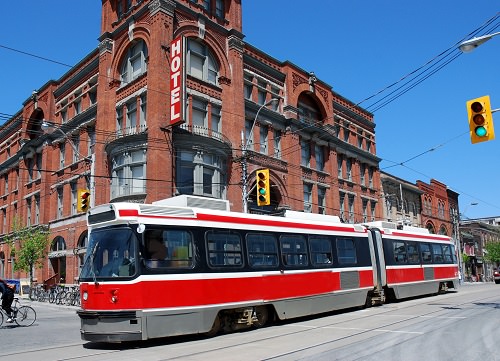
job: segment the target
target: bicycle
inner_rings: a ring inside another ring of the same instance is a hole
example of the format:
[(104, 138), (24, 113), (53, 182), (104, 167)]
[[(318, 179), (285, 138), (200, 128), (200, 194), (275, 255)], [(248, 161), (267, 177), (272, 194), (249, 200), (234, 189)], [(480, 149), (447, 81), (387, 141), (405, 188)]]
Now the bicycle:
[[(27, 327), (32, 325), (36, 320), (36, 312), (31, 306), (21, 305), (18, 297), (15, 297), (13, 303), (11, 307), (14, 312), (14, 322), (19, 326), (23, 326)], [(5, 316), (9, 317), (4, 310), (0, 307), (0, 326), (2, 326), (4, 321)]]

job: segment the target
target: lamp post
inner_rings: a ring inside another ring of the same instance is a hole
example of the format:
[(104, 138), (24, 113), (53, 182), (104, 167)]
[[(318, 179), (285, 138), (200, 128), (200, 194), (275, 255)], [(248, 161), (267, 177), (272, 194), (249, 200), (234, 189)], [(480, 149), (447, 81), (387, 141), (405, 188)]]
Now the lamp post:
[(470, 206), (474, 206), (479, 204), (476, 202), (471, 202), (465, 209), (464, 213), (460, 213), (456, 210), (454, 209), (452, 213), (453, 217), (453, 221), (455, 228), (455, 235), (456, 247), (458, 255), (458, 260), (460, 276), (460, 282), (463, 282), (465, 278), (464, 271), (465, 266), (464, 266), (462, 258), (462, 251), (461, 247), (462, 245), (460, 239), (460, 225), (461, 217)]
[(41, 126), (42, 131), (47, 134), (51, 134), (54, 130), (58, 131), (62, 134), (64, 139), (68, 141), (68, 142), (71, 146), (76, 154), (80, 157), (87, 161), (93, 162), (92, 157), (84, 156), (80, 153), (73, 141), (69, 138), (67, 133), (64, 132), (61, 128), (56, 126), (56, 125), (46, 121), (47, 120), (43, 120)]
[(249, 132), (249, 137), (245, 142), (245, 138), (243, 132), (242, 133), (243, 146), (242, 149), (242, 183), (243, 189), (242, 193), (243, 207), (243, 212), (248, 214), (248, 189), (247, 191), (248, 183), (247, 156), (247, 152), (250, 140), (253, 133), (253, 130), (257, 121), (258, 116), (261, 110), (275, 101), (279, 101), (279, 98), (273, 98), (261, 105), (257, 111), (252, 124), (251, 128)]
[(465, 41), (459, 44), (458, 48), (463, 52), (465, 53), (473, 51), (476, 48), (485, 42), (489, 40), (495, 36), (500, 35), (500, 31), (495, 33), (489, 34), (482, 36), (473, 38)]

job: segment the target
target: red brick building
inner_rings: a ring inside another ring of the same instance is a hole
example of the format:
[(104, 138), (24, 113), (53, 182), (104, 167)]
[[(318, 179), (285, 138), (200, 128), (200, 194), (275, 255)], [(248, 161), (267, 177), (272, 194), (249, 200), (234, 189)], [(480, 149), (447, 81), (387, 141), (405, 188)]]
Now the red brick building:
[(419, 180), (416, 183), (417, 187), (424, 193), (421, 196), (422, 207), (421, 218), (422, 226), (428, 229), (432, 233), (458, 237), (458, 209), (458, 193), (448, 189), (446, 185), (432, 178), (429, 184)]
[[(373, 115), (341, 96), (315, 75), (288, 61), (280, 61), (243, 41), (241, 0), (103, 0), (101, 31), (99, 46), (59, 79), (49, 81), (23, 103), (21, 108), (0, 130), (0, 238), (12, 232), (12, 223), (16, 216), (26, 225), (48, 225), (50, 232), (50, 248), (46, 265), (36, 272), (38, 281), (63, 277), (70, 283), (77, 279), (86, 244), (85, 216), (77, 211), (78, 189), (90, 189), (92, 205), (119, 201), (150, 202), (180, 194), (229, 199), (234, 211), (243, 210), (242, 183), (246, 174), (249, 212), (275, 213), (283, 209), (337, 215), (347, 222), (375, 221), (381, 217), (379, 161), (377, 157)], [(257, 207), (254, 191), (255, 169), (269, 168), (271, 183), (271, 205)], [(0, 244), (0, 276), (14, 279), (24, 276), (12, 270), (11, 250), (3, 240)], [(185, 75), (177, 77), (178, 49), (174, 39), (184, 41), (182, 52)], [(177, 114), (176, 103), (184, 113), (183, 121), (174, 125), (171, 121)], [(50, 134), (44, 121), (50, 122)], [(248, 150), (243, 158), (242, 147)]]

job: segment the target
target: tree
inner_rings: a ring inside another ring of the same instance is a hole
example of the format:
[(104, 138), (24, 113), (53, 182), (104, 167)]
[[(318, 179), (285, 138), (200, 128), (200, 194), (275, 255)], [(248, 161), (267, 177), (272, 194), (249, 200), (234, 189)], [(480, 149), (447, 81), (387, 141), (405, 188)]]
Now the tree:
[(485, 246), (486, 251), (485, 254), (484, 258), (488, 261), (492, 263), (500, 264), (500, 242), (487, 242)]
[(14, 270), (20, 270), (29, 273), (30, 282), (30, 286), (32, 286), (33, 280), (33, 272), (35, 267), (42, 268), (47, 252), (49, 241), (49, 233), (47, 228), (43, 226), (36, 226), (22, 227), (18, 218), (14, 219), (13, 232), (6, 237), (6, 241), (10, 245), (11, 251), (14, 255), (15, 259)]
[(469, 265), (470, 259), (470, 258), (467, 254), (463, 253), (462, 252), (462, 257), (463, 265), (465, 273), (465, 277), (466, 275), (468, 277), (470, 274), (469, 268), (470, 264)]

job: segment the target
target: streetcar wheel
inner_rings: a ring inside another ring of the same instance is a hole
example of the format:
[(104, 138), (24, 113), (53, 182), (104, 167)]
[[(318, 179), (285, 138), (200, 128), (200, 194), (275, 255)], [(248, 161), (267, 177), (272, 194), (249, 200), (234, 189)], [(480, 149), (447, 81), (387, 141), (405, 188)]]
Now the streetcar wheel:
[(260, 328), (264, 326), (267, 322), (269, 318), (269, 312), (268, 307), (264, 306), (258, 306), (255, 308), (255, 312), (257, 320), (258, 321), (253, 322), (253, 326), (256, 328)]
[(209, 337), (214, 337), (220, 331), (221, 325), (220, 318), (218, 314), (217, 314), (213, 324), (210, 330), (204, 334)]
[(36, 318), (36, 313), (34, 309), (32, 307), (28, 306), (22, 306), (18, 308), (16, 316), (15, 321), (19, 326), (29, 326), (33, 324), (35, 322)]

